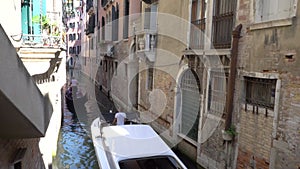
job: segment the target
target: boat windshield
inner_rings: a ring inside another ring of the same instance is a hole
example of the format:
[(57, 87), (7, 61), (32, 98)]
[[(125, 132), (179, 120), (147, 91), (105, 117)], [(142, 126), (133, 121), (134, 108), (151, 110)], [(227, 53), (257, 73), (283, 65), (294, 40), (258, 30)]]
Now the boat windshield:
[(139, 158), (122, 160), (122, 161), (119, 162), (119, 165), (121, 169), (162, 169), (183, 169), (183, 167), (178, 163), (176, 159), (171, 156), (155, 156), (153, 157)]

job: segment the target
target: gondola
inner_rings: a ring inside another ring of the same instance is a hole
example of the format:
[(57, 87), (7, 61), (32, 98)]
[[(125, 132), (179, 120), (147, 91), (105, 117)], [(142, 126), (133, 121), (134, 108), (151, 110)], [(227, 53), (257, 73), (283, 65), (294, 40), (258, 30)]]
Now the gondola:
[(82, 92), (78, 91), (78, 87), (76, 86), (72, 86), (66, 91), (65, 95), (66, 105), (69, 111), (76, 115), (76, 113), (84, 111), (85, 109), (84, 105), (87, 101), (88, 100), (86, 94), (82, 94)]

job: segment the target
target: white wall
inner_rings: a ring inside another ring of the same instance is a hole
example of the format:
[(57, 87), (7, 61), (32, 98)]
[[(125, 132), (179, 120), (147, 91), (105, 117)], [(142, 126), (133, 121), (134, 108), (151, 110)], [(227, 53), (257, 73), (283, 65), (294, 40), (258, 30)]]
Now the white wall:
[(12, 40), (11, 35), (17, 35), (19, 36), (15, 36), (14, 39), (20, 39), (21, 37), (21, 0), (3, 0), (1, 1), (0, 10), (1, 11), (0, 18), (0, 23), (13, 44), (13, 46), (17, 47), (20, 43), (17, 42)]

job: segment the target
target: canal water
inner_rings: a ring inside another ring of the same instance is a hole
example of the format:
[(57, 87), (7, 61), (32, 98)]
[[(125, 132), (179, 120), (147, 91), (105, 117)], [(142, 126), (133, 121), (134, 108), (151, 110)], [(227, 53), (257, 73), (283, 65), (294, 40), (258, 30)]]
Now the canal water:
[(65, 109), (62, 125), (59, 136), (57, 147), (57, 152), (56, 157), (54, 160), (53, 168), (60, 169), (99, 169), (92, 141), (89, 135), (88, 131), (83, 128), (82, 125), (74, 114)]

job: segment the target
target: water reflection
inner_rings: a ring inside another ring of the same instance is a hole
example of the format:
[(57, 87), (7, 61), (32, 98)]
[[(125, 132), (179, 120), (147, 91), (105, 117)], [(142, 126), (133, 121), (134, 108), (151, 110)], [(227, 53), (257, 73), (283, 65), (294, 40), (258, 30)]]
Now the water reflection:
[(99, 169), (92, 141), (88, 135), (86, 131), (81, 125), (75, 116), (70, 112), (66, 110), (64, 113), (63, 121), (59, 136), (56, 159), (54, 159), (54, 163), (53, 168), (63, 169)]

